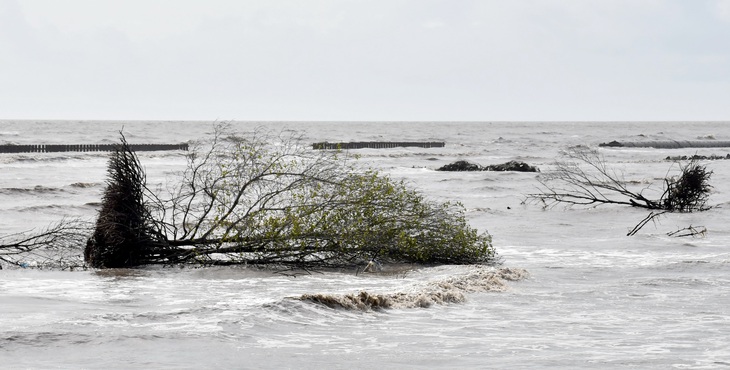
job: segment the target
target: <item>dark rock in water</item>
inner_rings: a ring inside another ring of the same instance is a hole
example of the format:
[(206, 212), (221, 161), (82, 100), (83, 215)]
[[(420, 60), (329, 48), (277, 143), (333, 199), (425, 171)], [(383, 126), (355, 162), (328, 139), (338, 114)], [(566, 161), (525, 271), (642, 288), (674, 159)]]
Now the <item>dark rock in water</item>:
[(471, 163), (467, 161), (461, 160), (438, 168), (437, 171), (507, 171), (530, 172), (539, 172), (538, 168), (528, 165), (527, 163), (516, 161), (510, 161), (503, 164), (491, 165), (484, 167), (480, 165)]
[(533, 166), (531, 166), (524, 162), (514, 161), (510, 161), (503, 164), (485, 166), (485, 170), (490, 171), (508, 171), (529, 172), (539, 172), (539, 169)]
[(443, 166), (437, 169), (437, 171), (483, 171), (484, 169), (482, 166), (468, 162), (468, 161), (461, 160), (456, 162)]
[(621, 147), (625, 146), (623, 144), (615, 140), (608, 143), (603, 143), (599, 144), (599, 147)]

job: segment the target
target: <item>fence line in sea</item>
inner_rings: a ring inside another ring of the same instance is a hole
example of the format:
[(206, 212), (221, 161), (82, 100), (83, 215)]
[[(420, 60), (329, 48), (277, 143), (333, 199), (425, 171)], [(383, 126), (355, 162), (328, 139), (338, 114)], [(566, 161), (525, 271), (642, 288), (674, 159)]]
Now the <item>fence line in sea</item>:
[(602, 143), (598, 145), (601, 147), (607, 147), (620, 148), (624, 147), (637, 148), (653, 148), (668, 149), (691, 148), (723, 148), (730, 147), (730, 141), (699, 141), (677, 140), (672, 140), (670, 141), (655, 141), (633, 142), (624, 142), (612, 141), (608, 143)]
[[(63, 152), (110, 152), (119, 148), (120, 144), (41, 144), (19, 145), (8, 144), (4, 145), (0, 145), (0, 153), (40, 153)], [(179, 144), (128, 144), (133, 151), (143, 152), (141, 151), (164, 151), (179, 150), (188, 151), (188, 143), (181, 143)]]
[[(116, 150), (120, 144), (24, 144), (20, 145), (10, 144), (0, 145), (0, 153), (41, 153), (64, 152), (110, 152)], [(445, 142), (342, 142), (336, 143), (322, 142), (312, 144), (313, 149), (317, 150), (332, 149), (362, 149), (366, 148), (379, 149), (384, 149), (402, 147), (439, 148), (445, 147)], [(187, 151), (190, 146), (186, 143), (178, 144), (128, 144), (132, 150), (140, 152), (149, 151), (167, 151), (178, 150)]]
[(313, 149), (317, 150), (334, 149), (361, 149), (365, 148), (380, 149), (384, 149), (402, 147), (438, 148), (445, 147), (445, 142), (342, 142), (338, 143), (322, 142), (312, 143)]

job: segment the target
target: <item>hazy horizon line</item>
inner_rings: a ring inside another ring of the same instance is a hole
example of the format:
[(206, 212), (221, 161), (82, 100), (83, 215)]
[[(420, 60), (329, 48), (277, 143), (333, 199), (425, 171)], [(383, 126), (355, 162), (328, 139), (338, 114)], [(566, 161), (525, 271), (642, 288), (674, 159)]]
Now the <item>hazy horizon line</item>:
[(165, 122), (205, 122), (209, 123), (220, 122), (254, 122), (277, 123), (395, 123), (501, 123), (681, 123), (685, 122), (724, 123), (730, 123), (730, 119), (724, 120), (704, 120), (700, 119), (686, 120), (551, 120), (440, 120), (343, 120), (286, 120), (274, 119), (270, 120), (252, 119), (239, 120), (237, 119), (213, 119), (209, 120), (201, 119), (119, 119), (115, 118), (111, 119), (84, 119), (62, 118), (58, 119), (38, 118), (0, 118), (0, 122), (21, 121), (37, 122), (41, 121), (58, 122)]

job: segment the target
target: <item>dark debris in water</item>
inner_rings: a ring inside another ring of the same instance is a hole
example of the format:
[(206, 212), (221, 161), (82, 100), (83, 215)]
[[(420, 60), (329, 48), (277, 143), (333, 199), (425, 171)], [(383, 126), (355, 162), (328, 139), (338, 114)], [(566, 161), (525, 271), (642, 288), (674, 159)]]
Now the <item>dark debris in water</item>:
[(529, 172), (539, 172), (539, 169), (524, 162), (518, 161), (511, 161), (501, 164), (483, 166), (463, 160), (459, 160), (450, 164), (445, 165), (437, 169), (437, 171), (450, 171), (454, 172), (469, 171), (506, 171)]
[(490, 165), (486, 167), (486, 171), (507, 171), (528, 172), (540, 172), (536, 167), (528, 165), (527, 163), (518, 161), (510, 161), (503, 164), (494, 165)]
[(437, 171), (484, 171), (483, 167), (477, 164), (474, 164), (464, 160), (460, 160), (450, 164), (445, 165), (437, 169)]

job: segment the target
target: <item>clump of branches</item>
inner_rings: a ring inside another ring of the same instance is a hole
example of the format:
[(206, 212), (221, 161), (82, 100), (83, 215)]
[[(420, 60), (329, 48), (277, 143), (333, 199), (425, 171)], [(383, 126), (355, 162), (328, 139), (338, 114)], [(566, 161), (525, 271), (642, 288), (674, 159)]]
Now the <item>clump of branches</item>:
[(556, 162), (555, 170), (538, 178), (541, 185), (541, 193), (529, 194), (528, 198), (541, 203), (547, 209), (559, 204), (570, 206), (595, 206), (605, 204), (616, 204), (647, 209), (651, 211), (648, 216), (636, 225), (627, 235), (633, 235), (649, 222), (659, 216), (669, 212), (693, 212), (708, 210), (707, 202), (711, 189), (709, 182), (712, 172), (695, 160), (680, 166), (680, 176), (666, 177), (658, 198), (651, 198), (645, 194), (650, 187), (634, 190), (620, 172), (608, 166), (597, 150), (584, 147), (574, 147), (562, 152), (566, 160)]
[(665, 210), (672, 212), (690, 212), (706, 210), (710, 208), (706, 204), (712, 187), (708, 184), (713, 171), (707, 171), (706, 167), (700, 164), (695, 160), (691, 160), (689, 163), (681, 167), (681, 175), (677, 178), (665, 179), (665, 192), (661, 198)]
[(149, 264), (249, 264), (283, 266), (288, 268), (315, 269), (359, 265), (377, 259), (382, 262), (447, 263), (459, 264), (491, 262), (495, 257), (490, 236), (469, 227), (460, 204), (433, 202), (405, 185), (373, 170), (363, 168), (344, 152), (312, 151), (295, 135), (274, 135), (259, 131), (247, 136), (238, 136), (223, 125), (217, 125), (211, 142), (197, 144), (189, 154), (186, 169), (169, 184), (165, 194), (146, 189), (144, 174), (135, 155), (122, 139), (122, 149), (113, 154), (109, 166), (109, 180), (96, 230), (87, 247), (86, 260), (93, 267), (113, 267)]
[(90, 232), (91, 226), (88, 222), (77, 219), (65, 219), (61, 221), (35, 233), (31, 232), (0, 236), (0, 261), (6, 265), (21, 267), (44, 267), (66, 269), (84, 268), (84, 262), (81, 258), (81, 247)]
[(107, 184), (93, 234), (88, 240), (84, 252), (84, 258), (90, 267), (103, 268), (125, 267), (143, 264), (158, 252), (159, 248), (165, 246), (164, 236), (156, 229), (157, 223), (153, 220), (145, 203), (146, 181), (145, 174), (136, 155), (131, 149), (122, 133), (121, 142), (110, 156), (107, 173)]

